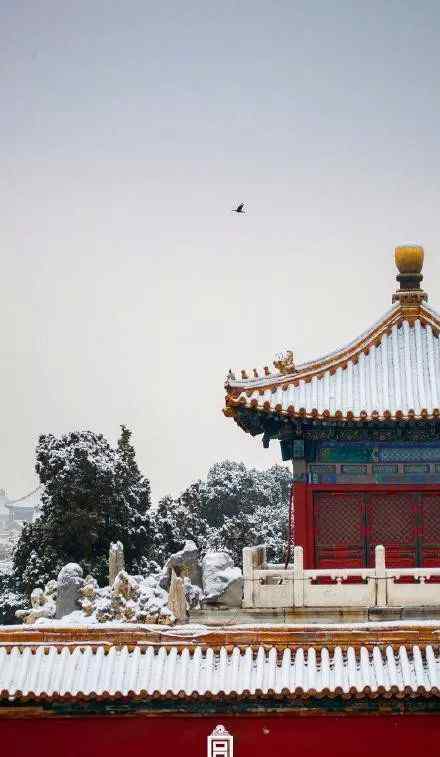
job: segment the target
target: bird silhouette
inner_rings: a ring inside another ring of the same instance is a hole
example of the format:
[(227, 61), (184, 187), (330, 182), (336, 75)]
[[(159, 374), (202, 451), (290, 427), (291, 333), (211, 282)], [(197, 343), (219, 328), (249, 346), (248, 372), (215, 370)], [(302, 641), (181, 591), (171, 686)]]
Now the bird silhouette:
[(244, 205), (244, 203), (242, 203), (238, 205), (236, 209), (235, 207), (232, 212), (241, 213), (245, 213), (244, 209), (243, 211)]

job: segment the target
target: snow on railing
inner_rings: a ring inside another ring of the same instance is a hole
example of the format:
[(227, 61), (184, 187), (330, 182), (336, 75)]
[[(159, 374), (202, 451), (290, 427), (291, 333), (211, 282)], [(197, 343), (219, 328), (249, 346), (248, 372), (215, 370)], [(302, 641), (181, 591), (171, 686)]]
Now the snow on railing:
[(379, 544), (375, 549), (375, 564), (374, 568), (303, 569), (303, 548), (299, 546), (294, 547), (294, 559), (292, 568), (285, 569), (283, 565), (267, 563), (265, 545), (243, 548), (244, 608), (305, 608), (310, 607), (345, 608), (394, 607), (440, 605), (440, 568), (416, 568), (406, 567), (387, 569), (385, 561), (385, 548)]

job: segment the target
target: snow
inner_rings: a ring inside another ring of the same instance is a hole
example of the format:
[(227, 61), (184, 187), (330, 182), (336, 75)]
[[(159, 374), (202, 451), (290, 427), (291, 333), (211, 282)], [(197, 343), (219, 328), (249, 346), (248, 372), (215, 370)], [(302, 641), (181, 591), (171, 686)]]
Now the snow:
[(1, 560), (0, 563), (0, 574), (6, 575), (10, 575), (12, 572), (13, 568), (13, 564), (11, 560)]
[[(254, 623), (224, 624), (220, 622), (216, 624), (190, 623), (179, 625), (164, 625), (160, 627), (160, 636), (180, 637), (182, 641), (186, 640), (190, 643), (200, 637), (213, 633), (233, 630), (234, 634), (242, 632), (255, 631), (256, 628), (263, 627), (268, 630), (288, 632), (303, 631), (347, 631), (347, 628), (354, 631), (372, 631), (420, 628), (440, 629), (440, 619), (427, 619), (419, 620), (370, 621), (339, 623), (272, 623), (268, 624)], [(18, 631), (30, 631), (43, 625), (58, 629), (62, 629), (66, 626), (80, 630), (85, 626), (109, 629), (116, 631), (137, 631), (157, 633), (159, 628), (156, 624), (124, 623), (113, 621), (99, 623), (93, 618), (84, 618), (80, 611), (76, 611), (60, 620), (41, 618), (34, 624), (0, 625), (0, 633), (14, 633)], [(145, 641), (139, 643), (151, 644), (146, 635)]]
[(58, 576), (58, 586), (61, 586), (69, 584), (76, 583), (78, 579), (82, 579), (83, 573), (81, 566), (76, 563), (69, 563), (64, 565), (60, 572)]

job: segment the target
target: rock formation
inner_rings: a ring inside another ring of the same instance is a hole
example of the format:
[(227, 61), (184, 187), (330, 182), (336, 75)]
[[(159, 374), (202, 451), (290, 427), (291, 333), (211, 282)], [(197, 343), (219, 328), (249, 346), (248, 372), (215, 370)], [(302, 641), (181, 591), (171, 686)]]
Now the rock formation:
[(56, 618), (61, 618), (74, 611), (79, 609), (81, 596), (80, 591), (84, 583), (83, 576), (83, 571), (80, 565), (73, 563), (67, 563), (58, 574), (57, 583)]
[(240, 568), (234, 567), (231, 557), (225, 552), (207, 552), (200, 564), (198, 551), (194, 542), (187, 540), (182, 550), (170, 556), (162, 572), (147, 576), (134, 576), (122, 569), (115, 573), (116, 567), (123, 564), (123, 548), (120, 542), (111, 545), (109, 553), (109, 585), (100, 588), (94, 576), (88, 575), (84, 580), (82, 568), (78, 564), (70, 563), (61, 568), (57, 581), (50, 581), (44, 590), (34, 589), (31, 596), (32, 608), (17, 611), (16, 616), (27, 623), (48, 622), (53, 618), (62, 619), (67, 623), (101, 623), (106, 622), (164, 624), (168, 625), (186, 620), (189, 609), (199, 609), (204, 603), (235, 607), (241, 606), (243, 580)]
[(188, 608), (191, 609), (197, 609), (201, 608), (204, 596), (202, 588), (198, 586), (191, 584), (190, 579), (186, 577), (184, 581), (185, 596)]
[(110, 544), (109, 555), (109, 585), (113, 586), (116, 577), (120, 572), (125, 570), (124, 551), (122, 543), (120, 541)]
[(176, 575), (175, 570), (172, 570), (168, 599), (168, 607), (175, 617), (177, 621), (184, 621), (187, 617), (187, 604), (185, 594), (184, 578)]
[(55, 604), (57, 588), (57, 582), (53, 580), (46, 584), (45, 589), (37, 588), (33, 589), (31, 596), (31, 609), (16, 610), (16, 618), (23, 620), (27, 625), (35, 622), (41, 618), (51, 619), (55, 617), (56, 611), (56, 604)]
[(199, 560), (199, 552), (195, 543), (188, 539), (181, 550), (171, 555), (164, 567), (162, 583), (164, 588), (168, 589), (170, 585), (172, 572), (174, 570), (178, 576), (189, 578), (191, 584), (202, 587), (202, 578)]
[(241, 569), (234, 566), (232, 558), (225, 552), (207, 552), (202, 561), (202, 570), (204, 597), (204, 601), (209, 604), (216, 603), (231, 607), (237, 607), (241, 606), (243, 590), (243, 578)]

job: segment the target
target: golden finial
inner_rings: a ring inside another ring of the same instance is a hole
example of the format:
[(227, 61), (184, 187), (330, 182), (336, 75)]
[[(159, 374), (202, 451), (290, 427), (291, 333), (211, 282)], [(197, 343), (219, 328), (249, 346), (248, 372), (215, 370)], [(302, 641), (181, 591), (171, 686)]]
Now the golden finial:
[(420, 305), (425, 300), (427, 300), (427, 294), (421, 289), (420, 284), (423, 278), (421, 273), (424, 259), (424, 250), (422, 246), (409, 244), (395, 247), (395, 260), (399, 273), (396, 278), (400, 285), (399, 290), (393, 294), (392, 301), (408, 307)]
[(424, 250), (422, 246), (416, 245), (404, 245), (395, 247), (395, 262), (400, 274), (420, 274), (423, 266), (424, 256)]

